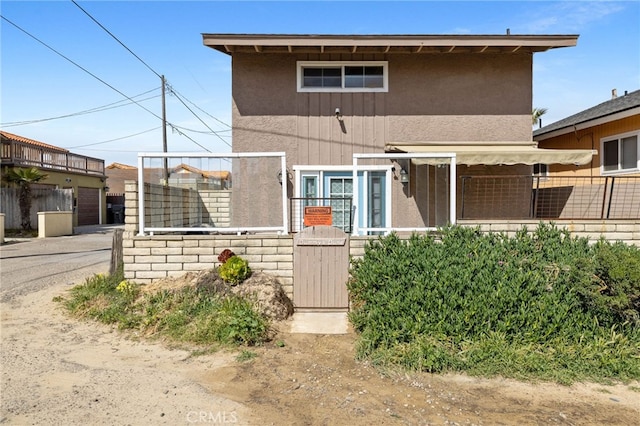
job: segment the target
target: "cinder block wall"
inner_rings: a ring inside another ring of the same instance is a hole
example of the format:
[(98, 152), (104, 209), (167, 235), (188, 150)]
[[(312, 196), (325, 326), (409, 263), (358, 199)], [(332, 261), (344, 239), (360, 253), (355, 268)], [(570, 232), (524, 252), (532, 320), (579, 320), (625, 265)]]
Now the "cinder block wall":
[(247, 260), (253, 271), (262, 271), (278, 277), (290, 298), (293, 294), (293, 237), (289, 235), (171, 235), (136, 236), (126, 232), (123, 241), (124, 278), (140, 283), (149, 283), (154, 280), (183, 275), (187, 272), (208, 270), (219, 266), (218, 255), (227, 248)]
[[(610, 241), (619, 241), (629, 244), (634, 244), (640, 246), (640, 220), (565, 220), (560, 219), (551, 221), (543, 221), (547, 223), (553, 223), (559, 228), (565, 228), (575, 236), (588, 238), (593, 241), (597, 241), (602, 237)], [(519, 220), (515, 221), (501, 220), (460, 220), (457, 224), (467, 226), (478, 227), (485, 232), (503, 232), (511, 236), (526, 226), (528, 230), (535, 230), (541, 221), (539, 220)]]
[[(269, 234), (251, 235), (138, 235), (137, 194), (137, 183), (128, 180), (125, 184), (125, 231), (123, 237), (123, 254), (125, 278), (141, 283), (149, 283), (155, 280), (173, 276), (179, 276), (190, 271), (198, 271), (210, 269), (219, 265), (217, 257), (225, 248), (248, 260), (252, 269), (256, 271), (263, 271), (278, 277), (289, 297), (293, 298), (293, 236)], [(572, 234), (596, 241), (602, 236), (610, 240), (640, 245), (640, 220), (585, 220), (579, 221), (557, 220), (552, 222), (562, 228), (566, 227)], [(502, 232), (513, 235), (524, 226), (533, 231), (541, 221), (535, 220), (519, 220), (515, 221), (501, 220), (482, 221), (478, 220), (463, 220), (458, 223), (465, 226), (479, 227), (484, 232)], [(350, 255), (355, 258), (363, 257), (364, 248), (370, 237), (352, 237), (350, 239)]]
[(203, 223), (207, 223), (216, 227), (231, 227), (231, 202), (232, 190), (208, 190), (204, 191), (200, 190), (199, 193), (204, 210), (203, 213)]

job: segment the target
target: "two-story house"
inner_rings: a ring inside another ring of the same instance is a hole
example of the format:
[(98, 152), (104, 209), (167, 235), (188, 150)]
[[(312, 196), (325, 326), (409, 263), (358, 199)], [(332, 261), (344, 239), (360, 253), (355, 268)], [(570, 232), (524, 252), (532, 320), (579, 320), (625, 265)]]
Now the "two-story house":
[[(333, 225), (349, 231), (348, 222), (353, 221), (370, 232), (377, 229), (433, 227), (446, 224), (451, 216), (450, 179), (457, 181), (457, 217), (464, 210), (497, 217), (519, 217), (531, 209), (531, 181), (514, 197), (492, 201), (473, 195), (487, 192), (479, 186), (461, 184), (463, 177), (493, 175), (531, 176), (533, 164), (589, 164), (592, 154), (590, 149), (540, 150), (531, 135), (533, 53), (577, 45), (577, 35), (506, 35), (284, 35), (262, 34), (203, 34), (204, 45), (231, 56), (232, 69), (233, 152), (286, 152), (288, 177), (277, 176), (289, 189), (288, 197), (306, 205), (323, 198), (353, 198), (352, 203), (332, 203)], [(283, 214), (277, 201), (281, 192), (275, 170), (257, 166), (234, 171), (234, 192), (250, 195), (232, 199), (235, 226), (261, 226)], [(353, 154), (397, 154), (456, 153), (456, 168), (446, 159), (371, 158), (360, 162), (354, 174)], [(291, 201), (290, 210), (298, 208)]]

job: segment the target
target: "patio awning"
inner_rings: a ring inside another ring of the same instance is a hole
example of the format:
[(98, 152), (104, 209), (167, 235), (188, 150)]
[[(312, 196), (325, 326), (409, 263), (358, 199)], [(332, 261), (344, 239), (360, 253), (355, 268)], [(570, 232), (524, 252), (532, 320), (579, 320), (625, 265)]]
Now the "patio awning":
[[(569, 164), (580, 165), (590, 163), (594, 151), (589, 150), (539, 149), (536, 142), (499, 142), (491, 144), (484, 142), (471, 142), (456, 144), (449, 142), (426, 142), (413, 144), (399, 143), (393, 143), (385, 146), (385, 152), (414, 153), (456, 153), (456, 164), (475, 165), (506, 165), (525, 164), (529, 165), (538, 164)], [(435, 165), (449, 162), (446, 158), (421, 158), (412, 160), (417, 165), (428, 164)]]

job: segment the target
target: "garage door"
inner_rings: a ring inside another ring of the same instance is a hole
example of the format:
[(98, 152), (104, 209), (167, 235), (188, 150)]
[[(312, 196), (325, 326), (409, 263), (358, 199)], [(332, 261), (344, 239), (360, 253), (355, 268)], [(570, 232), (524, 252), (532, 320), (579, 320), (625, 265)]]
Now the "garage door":
[(78, 226), (99, 224), (99, 211), (100, 205), (99, 200), (100, 194), (100, 190), (96, 188), (88, 188), (78, 187), (78, 194), (77, 208), (78, 216)]

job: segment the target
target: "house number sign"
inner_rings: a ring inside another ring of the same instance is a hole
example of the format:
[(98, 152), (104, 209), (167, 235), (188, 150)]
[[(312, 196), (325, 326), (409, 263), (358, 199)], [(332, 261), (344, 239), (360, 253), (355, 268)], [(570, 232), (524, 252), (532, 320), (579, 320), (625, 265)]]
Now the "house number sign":
[(347, 238), (303, 238), (298, 239), (296, 243), (299, 246), (344, 246)]

